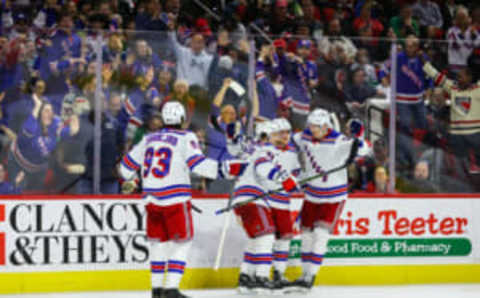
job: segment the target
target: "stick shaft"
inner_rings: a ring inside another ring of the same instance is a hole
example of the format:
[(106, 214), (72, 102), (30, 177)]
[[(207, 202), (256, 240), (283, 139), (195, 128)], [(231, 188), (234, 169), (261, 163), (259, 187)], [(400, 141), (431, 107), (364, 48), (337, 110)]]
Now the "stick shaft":
[(223, 253), (225, 241), (227, 233), (231, 220), (231, 218), (232, 212), (228, 212), (225, 217), (225, 220), (221, 235), (219, 244), (216, 257), (214, 267), (215, 272), (219, 269), (221, 260)]
[[(217, 215), (248, 204), (257, 200), (262, 199), (273, 193), (282, 191), (283, 189), (284, 188), (281, 188), (270, 191), (259, 196), (253, 198), (233, 205), (229, 207), (218, 210), (216, 212)], [(328, 175), (341, 170), (347, 167), (349, 165), (345, 164), (344, 165), (334, 168), (323, 173), (318, 174), (311, 177), (306, 178), (298, 182), (302, 186), (303, 186), (307, 183), (313, 180), (324, 177)]]

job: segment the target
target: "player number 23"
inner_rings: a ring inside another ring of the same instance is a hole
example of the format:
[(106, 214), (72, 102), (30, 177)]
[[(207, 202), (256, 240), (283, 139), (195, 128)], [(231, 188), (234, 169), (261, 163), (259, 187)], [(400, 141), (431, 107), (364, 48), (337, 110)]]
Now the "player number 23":
[[(172, 153), (171, 149), (166, 147), (162, 147), (155, 151), (155, 150), (152, 146), (145, 151), (144, 167), (145, 169), (143, 173), (143, 177), (146, 178), (151, 172), (155, 178), (163, 178), (169, 174), (171, 158), (172, 157)], [(158, 161), (154, 164), (154, 160)]]

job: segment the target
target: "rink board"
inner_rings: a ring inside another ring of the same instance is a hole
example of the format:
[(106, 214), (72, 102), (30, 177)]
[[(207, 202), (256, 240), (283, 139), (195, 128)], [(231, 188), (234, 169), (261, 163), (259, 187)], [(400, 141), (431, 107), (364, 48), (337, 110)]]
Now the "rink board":
[[(145, 235), (145, 214), (140, 197), (98, 196), (86, 197), (39, 196), (35, 197), (0, 197), (0, 293), (57, 292), (64, 291), (141, 290), (150, 288), (148, 244)], [(480, 213), (480, 196), (402, 196), (373, 197), (369, 196), (356, 197), (349, 200), (331, 241), (324, 267), (320, 270), (317, 280), (317, 284), (340, 285), (383, 285), (390, 284), (480, 282), (480, 222), (475, 215)], [(203, 214), (194, 214), (195, 236), (186, 271), (182, 284), (182, 288), (200, 288), (231, 287), (235, 286), (246, 238), (242, 230), (232, 217), (220, 270), (216, 272), (212, 270), (224, 217), (214, 215), (214, 211), (227, 205), (224, 196), (207, 197), (198, 195), (193, 203), (203, 210)], [(295, 278), (300, 274), (300, 241), (298, 236), (291, 243), (288, 277)], [(297, 198), (292, 205), (294, 214), (301, 208), (302, 200)]]

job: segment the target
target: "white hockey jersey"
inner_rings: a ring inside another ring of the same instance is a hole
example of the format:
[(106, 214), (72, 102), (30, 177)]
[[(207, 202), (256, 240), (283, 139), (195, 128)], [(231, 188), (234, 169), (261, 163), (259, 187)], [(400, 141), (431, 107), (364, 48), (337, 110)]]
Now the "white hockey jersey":
[[(289, 145), (285, 148), (281, 149), (273, 147), (272, 150), (275, 156), (274, 163), (278, 165), (285, 170), (291, 175), (295, 177), (299, 176), (301, 170), (301, 166), (298, 157), (298, 153), (295, 147)], [(278, 209), (289, 210), (290, 208), (290, 194), (284, 191), (276, 192), (268, 196), (268, 202), (270, 207)]]
[[(297, 146), (303, 155), (304, 163), (304, 169), (303, 178), (311, 177), (343, 165), (349, 157), (353, 144), (353, 140), (331, 129), (327, 136), (320, 140), (314, 140), (310, 131), (308, 129), (294, 135), (294, 140)], [(348, 178), (347, 169), (343, 169), (324, 177), (313, 180), (304, 186), (305, 199), (314, 203), (333, 202), (338, 202), (346, 199), (348, 192)]]
[[(246, 201), (255, 197), (260, 196), (271, 190), (277, 189), (282, 187), (281, 184), (274, 180), (274, 177), (277, 172), (281, 170), (281, 166), (277, 162), (277, 155), (278, 153), (272, 145), (266, 144), (268, 145), (257, 145), (254, 150), (251, 151), (247, 158), (248, 165), (243, 174), (238, 179), (235, 184), (233, 197), (234, 203), (238, 203)], [(269, 207), (269, 200), (266, 198), (253, 202), (256, 204)]]
[(166, 206), (185, 202), (191, 199), (192, 188), (191, 190), (190, 172), (211, 179), (216, 179), (218, 175), (218, 162), (205, 157), (200, 148), (199, 143), (195, 134), (188, 131), (165, 128), (157, 132), (146, 135), (122, 160), (120, 167), (120, 173), (124, 179), (131, 180), (139, 169), (143, 182), (143, 191), (152, 195), (147, 196), (148, 200), (157, 205)]

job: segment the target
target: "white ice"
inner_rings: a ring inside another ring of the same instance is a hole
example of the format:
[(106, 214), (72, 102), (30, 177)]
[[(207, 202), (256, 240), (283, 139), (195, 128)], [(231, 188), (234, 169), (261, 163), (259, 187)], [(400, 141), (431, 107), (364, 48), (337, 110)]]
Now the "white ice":
[[(455, 285), (431, 285), (409, 286), (361, 287), (341, 286), (331, 286), (317, 287), (309, 295), (296, 295), (292, 294), (284, 297), (315, 298), (407, 298), (480, 298), (480, 284), (457, 284)], [(143, 291), (141, 292), (106, 292), (63, 294), (44, 294), (12, 295), (0, 295), (0, 298), (4, 298), (8, 297), (15, 298), (104, 298), (149, 298), (151, 293)], [(200, 291), (185, 291), (185, 293), (193, 298), (200, 297), (225, 298), (235, 298), (250, 297), (246, 295), (237, 295), (235, 290), (202, 290)], [(278, 297), (280, 296), (259, 295), (251, 297), (262, 298)]]

